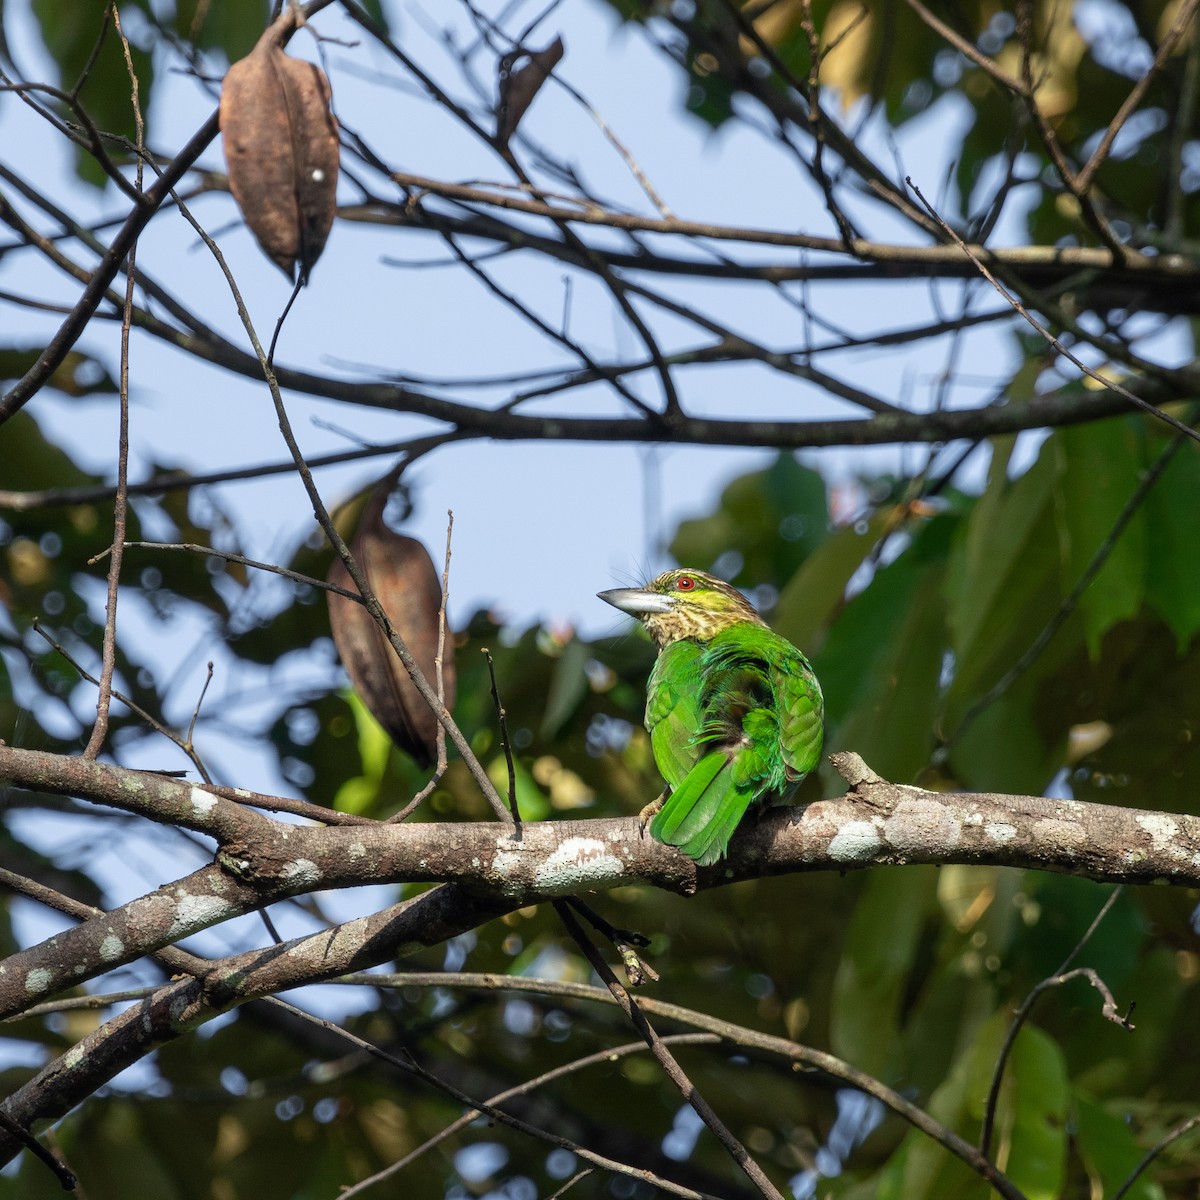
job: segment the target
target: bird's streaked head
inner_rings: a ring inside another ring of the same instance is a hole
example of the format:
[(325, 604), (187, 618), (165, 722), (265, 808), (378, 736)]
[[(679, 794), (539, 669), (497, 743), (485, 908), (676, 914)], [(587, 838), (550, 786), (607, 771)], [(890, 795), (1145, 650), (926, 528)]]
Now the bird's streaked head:
[(707, 641), (729, 626), (740, 623), (766, 624), (742, 594), (725, 582), (698, 570), (684, 568), (664, 572), (643, 588), (618, 588), (598, 593), (599, 598), (641, 620), (659, 647), (684, 638)]

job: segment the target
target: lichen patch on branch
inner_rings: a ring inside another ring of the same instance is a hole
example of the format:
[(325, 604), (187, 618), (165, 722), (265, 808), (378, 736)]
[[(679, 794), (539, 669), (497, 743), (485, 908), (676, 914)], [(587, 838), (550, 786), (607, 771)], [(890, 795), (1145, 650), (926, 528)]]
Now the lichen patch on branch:
[(550, 894), (567, 894), (586, 887), (611, 885), (613, 877), (624, 874), (624, 865), (620, 859), (611, 853), (602, 840), (588, 837), (569, 837), (535, 870), (535, 884)]
[(852, 820), (841, 827), (830, 841), (828, 848), (829, 857), (837, 862), (863, 862), (873, 860), (883, 845), (883, 839), (872, 821)]

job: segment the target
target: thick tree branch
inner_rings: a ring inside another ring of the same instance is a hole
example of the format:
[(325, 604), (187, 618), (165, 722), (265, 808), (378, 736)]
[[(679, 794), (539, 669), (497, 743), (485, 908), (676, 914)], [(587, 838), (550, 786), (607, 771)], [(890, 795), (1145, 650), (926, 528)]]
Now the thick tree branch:
[[(518, 905), (448, 885), (371, 915), (321, 933), (216, 962), (207, 976), (172, 981), (141, 1003), (124, 1010), (55, 1060), (4, 1101), (2, 1108), (8, 1117), (27, 1128), (38, 1119), (60, 1117), (120, 1072), (156, 1048), (192, 1031), (195, 1027), (246, 1001), (324, 978), (371, 966), (443, 941), (513, 909)], [(6, 1162), (22, 1149), (21, 1141), (0, 1128), (0, 1162)]]
[[(424, 824), (326, 827), (283, 824), (213, 796), (216, 825), (200, 830), (221, 837), (219, 862), (9, 958), (0, 977), (0, 1016), (18, 1012), (68, 985), (77, 984), (229, 918), (302, 893), (388, 882), (452, 882), (502, 911), (558, 896), (640, 883), (688, 893), (746, 879), (815, 870), (844, 870), (879, 865), (973, 863), (1059, 871), (1106, 882), (1200, 885), (1200, 818), (1040, 797), (973, 793), (934, 793), (877, 779), (855, 754), (838, 754), (833, 760), (851, 787), (845, 795), (806, 807), (772, 810), (734, 839), (725, 862), (701, 870), (683, 854), (644, 835), (635, 817), (522, 825), (519, 836), (492, 823)], [(61, 779), (48, 777), (46, 755), (0, 747), (0, 777), (16, 784), (69, 793), (162, 820), (177, 812), (195, 829), (194, 797), (213, 794), (170, 779), (64, 759)], [(147, 779), (154, 779), (153, 800), (147, 800)]]

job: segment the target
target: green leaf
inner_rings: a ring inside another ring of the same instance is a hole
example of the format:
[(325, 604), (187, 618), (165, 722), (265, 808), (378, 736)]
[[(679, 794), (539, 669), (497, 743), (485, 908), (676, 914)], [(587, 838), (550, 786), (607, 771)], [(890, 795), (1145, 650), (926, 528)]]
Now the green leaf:
[[(100, 479), (80, 469), (66, 452), (45, 437), (35, 419), (25, 410), (14, 415), (4, 426), (4, 487), (16, 491), (36, 491), (52, 487), (74, 487), (96, 484)], [(22, 361), (29, 352), (8, 350), (0, 353), (0, 372), (13, 363), (14, 356)], [(52, 526), (58, 529), (63, 523), (58, 519)]]
[[(1180, 650), (1185, 649), (1200, 627), (1200, 556), (1197, 552), (1195, 516), (1200, 512), (1200, 446), (1189, 439), (1176, 454), (1148, 494), (1144, 508), (1148, 564), (1145, 597), (1173, 632)], [(1151, 445), (1155, 454), (1160, 453), (1165, 442), (1155, 438)]]
[[(402, 808), (428, 781), (429, 771), (418, 767), (408, 755), (399, 751), (389, 736), (353, 690), (348, 688), (339, 693), (331, 693), (305, 705), (297, 705), (272, 728), (271, 735), (282, 757), (302, 760), (312, 768), (312, 783), (304, 789), (314, 802), (359, 815), (384, 817)], [(302, 730), (314, 721), (325, 736), (296, 744), (291, 740), (288, 716), (305, 715), (298, 725)], [(448, 793), (440, 789), (428, 801), (438, 814), (457, 810)], [(450, 763), (450, 773), (463, 764)]]
[(543, 737), (552, 739), (558, 735), (577, 710), (580, 704), (587, 695), (590, 687), (585, 667), (592, 656), (591, 647), (577, 638), (573, 638), (563, 649), (556, 662), (552, 672), (540, 732)]
[(367, 13), (380, 25), (386, 30), (389, 28), (386, 13), (381, 0), (361, 0), (362, 6)]
[(1004, 1088), (1006, 1095), (997, 1129), (998, 1141), (1007, 1147), (1007, 1155), (999, 1163), (1013, 1182), (1029, 1200), (1055, 1200), (1061, 1193), (1066, 1174), (1068, 1085), (1065, 1062), (1058, 1043), (1035, 1026), (1025, 1024), (1018, 1036), (1008, 1063)]
[[(945, 1080), (936, 1090), (925, 1107), (933, 1118), (971, 1142), (976, 1140), (982, 1112), (994, 1065), (1008, 1022), (999, 1013), (973, 1031), (961, 1030), (965, 1047)], [(958, 1200), (981, 1200), (992, 1195), (990, 1187), (971, 1169), (920, 1131), (910, 1130), (899, 1153), (889, 1162), (879, 1194), (881, 1200), (942, 1200), (948, 1196)]]
[[(1015, 438), (997, 438), (994, 443), (986, 490), (972, 511), (956, 550), (948, 587), (948, 621), (958, 665), (956, 683), (969, 676), (986, 675), (994, 660), (997, 633), (1010, 628), (1016, 611), (1024, 609), (1030, 597), (1044, 586), (1046, 573), (1057, 560), (1056, 548), (1047, 534), (1050, 523), (1053, 477), (1057, 467), (1051, 456), (1042, 454), (1027, 472), (1011, 483), (1006, 476)], [(1027, 625), (1021, 624), (1019, 637), (1025, 641), (1032, 640)], [(963, 669), (975, 659), (978, 670), (967, 673)]]
[(246, 55), (253, 47), (262, 33), (269, 18), (268, 6), (261, 3), (214, 4), (201, 0), (177, 0), (173, 25), (176, 35), (202, 49), (222, 51), (229, 62), (233, 62)]
[(934, 518), (918, 531), (908, 549), (894, 562), (877, 572), (868, 587), (849, 602), (832, 627), (826, 644), (813, 659), (826, 699), (827, 715), (832, 731), (828, 748), (855, 750), (887, 779), (909, 780), (927, 763), (933, 744), (935, 711), (946, 644), (944, 588), (945, 563), (957, 517), (946, 514)]
[(856, 524), (839, 530), (817, 547), (783, 588), (772, 616), (771, 624), (775, 630), (808, 652), (815, 652), (820, 635), (842, 603), (849, 580), (872, 552), (892, 518), (891, 510), (882, 510), (874, 515), (864, 529)]
[[(1048, 440), (1046, 450), (1052, 450), (1057, 469), (1054, 479), (1055, 515), (1061, 549), (1061, 586), (1064, 596), (1074, 588), (1100, 549), (1110, 539), (1117, 520), (1137, 488), (1143, 464), (1142, 449), (1135, 420), (1121, 418), (1060, 429)], [(1147, 560), (1145, 510), (1136, 512), (1111, 546), (1104, 564), (1079, 599), (1090, 657), (1098, 658), (1101, 638), (1113, 625), (1136, 614), (1144, 596)]]
[[(76, 350), (68, 352), (49, 377), (48, 386), (70, 396), (78, 397), (101, 393), (117, 393), (118, 386), (105, 367), (95, 358)], [(9, 346), (0, 348), (0, 381), (18, 380), (37, 362), (42, 352), (41, 347), (25, 347)]]
[[(523, 821), (535, 821), (545, 819), (552, 815), (552, 805), (524, 763), (518, 758), (513, 759), (513, 777), (518, 810)], [(487, 775), (506, 803), (509, 792), (508, 766), (504, 754), (499, 754), (486, 764)]]
[(363, 774), (346, 780), (336, 792), (332, 807), (341, 811), (357, 814), (368, 814), (377, 807), (385, 775), (393, 749), (391, 740), (386, 732), (366, 707), (356, 693), (349, 689), (344, 696), (353, 714), (357, 736), (357, 743)]
[(934, 899), (936, 872), (914, 868), (904, 871), (878, 871), (871, 874), (857, 902), (835, 978), (829, 1042), (833, 1051), (874, 1076), (887, 1077), (899, 1034), (899, 1005), (916, 956), (916, 942)]
[[(1111, 1196), (1138, 1166), (1146, 1151), (1138, 1144), (1128, 1123), (1114, 1115), (1081, 1090), (1075, 1090), (1071, 1098), (1076, 1130), (1076, 1144), (1095, 1191), (1098, 1184), (1099, 1194)], [(1126, 1200), (1163, 1200), (1164, 1194), (1162, 1187), (1153, 1182), (1150, 1173), (1143, 1173), (1125, 1194)]]
[(818, 472), (800, 463), (793, 454), (783, 453), (768, 469), (740, 476), (723, 488), (717, 509), (708, 516), (682, 522), (669, 546), (673, 556), (681, 564), (709, 570), (719, 563), (722, 574), (732, 582), (753, 585), (769, 583), (782, 587), (829, 535), (825, 481)]
[[(1019, 1033), (1009, 1059), (996, 1110), (993, 1143), (997, 1164), (1030, 1200), (1049, 1200), (1061, 1196), (1066, 1171), (1068, 1086), (1065, 1065), (1059, 1045), (1040, 1029), (1026, 1024)], [(975, 1031), (952, 1070), (930, 1099), (927, 1110), (934, 1118), (972, 1143), (977, 1141), (998, 1056), (1011, 1019), (1007, 1012), (997, 1012)], [(985, 1181), (927, 1136), (915, 1130), (906, 1135), (904, 1150), (889, 1165), (879, 1197), (900, 1200), (932, 1200), (951, 1196), (958, 1200), (972, 1200), (993, 1194)]]
[[(132, 87), (120, 41), (111, 25), (105, 29), (106, 0), (32, 0), (32, 10), (40, 26), (44, 43), (58, 67), (58, 82), (66, 92), (78, 88), (78, 101), (101, 132), (133, 138), (136, 131), (131, 95)], [(139, 86), (139, 103), (144, 113), (150, 111), (153, 71), (150, 55), (131, 42), (131, 55)], [(81, 178), (103, 188), (108, 178), (91, 153), (81, 148), (78, 152), (77, 170)], [(63, 107), (64, 116), (77, 123), (79, 117), (70, 107)], [(106, 149), (113, 155), (111, 143)]]
[(1059, 673), (1081, 647), (1081, 618), (1076, 611), (1011, 686), (973, 721), (965, 735), (958, 735), (966, 715), (1027, 654), (1058, 609), (1062, 595), (1059, 544), (1054, 535), (1054, 495), (1061, 463), (1048, 442), (1033, 465), (1013, 482), (1006, 477), (1013, 440), (997, 438), (987, 486), (956, 541), (947, 578), (948, 619), (954, 656), (952, 674), (939, 716), (946, 735), (958, 737), (951, 760), (956, 777), (968, 787), (1040, 793), (1061, 763), (1069, 723), (1067, 701), (1077, 702), (1070, 674)]

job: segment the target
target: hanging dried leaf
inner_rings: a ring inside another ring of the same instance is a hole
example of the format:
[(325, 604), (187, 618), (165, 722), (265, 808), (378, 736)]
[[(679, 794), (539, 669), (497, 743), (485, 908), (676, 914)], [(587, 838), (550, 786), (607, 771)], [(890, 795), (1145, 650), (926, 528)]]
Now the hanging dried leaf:
[(251, 53), (229, 67), (222, 88), (219, 112), (230, 187), (246, 222), (264, 251), (293, 281), (298, 273), (304, 283), (322, 251), (333, 222), (339, 161), (338, 128), (330, 107), (331, 90), (324, 72), (316, 65), (288, 56), (281, 47), (281, 36), (290, 30), (290, 20), (282, 19), (265, 32)]
[[(538, 92), (564, 54), (564, 44), (559, 36), (550, 45), (539, 51), (520, 51), (507, 56), (502, 60), (500, 75), (497, 138), (503, 147), (507, 145)], [(528, 62), (518, 70), (512, 71), (512, 64), (524, 54), (528, 55)]]
[[(330, 591), (328, 598), (331, 628), (340, 657), (359, 697), (395, 742), (422, 767), (429, 767), (436, 758), (437, 719), (374, 620), (362, 605)], [(380, 603), (431, 685), (436, 687), (436, 662), (441, 590), (438, 572), (421, 542), (390, 530), (382, 519), (388, 491), (381, 487), (369, 500), (351, 547)], [(451, 635), (446, 628), (443, 688), (447, 708), (454, 704), (455, 676)], [(355, 587), (343, 562), (336, 558), (328, 576), (329, 582), (352, 591)]]

